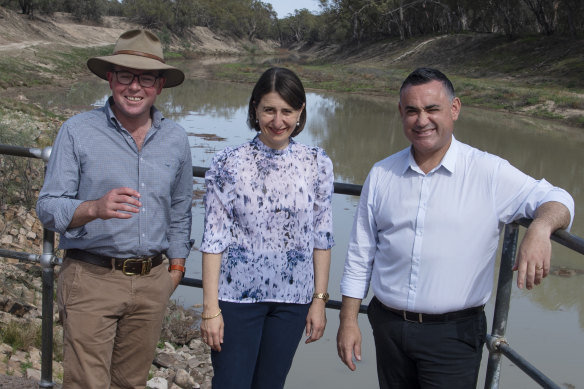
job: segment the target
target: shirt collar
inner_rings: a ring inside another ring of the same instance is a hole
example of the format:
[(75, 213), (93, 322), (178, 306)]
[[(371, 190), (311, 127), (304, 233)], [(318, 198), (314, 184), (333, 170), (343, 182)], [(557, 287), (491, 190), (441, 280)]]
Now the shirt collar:
[(254, 146), (268, 155), (273, 155), (271, 156), (280, 155), (284, 155), (291, 151), (295, 143), (296, 143), (292, 137), (290, 137), (288, 145), (284, 149), (280, 150), (271, 148), (263, 143), (259, 138), (259, 134), (254, 137), (254, 138), (251, 142)]
[[(452, 174), (456, 173), (455, 172), (456, 163), (459, 146), (459, 143), (452, 134), (452, 140), (449, 148), (440, 163), (431, 172), (436, 171), (442, 167)], [(404, 164), (402, 167), (402, 173), (405, 173), (409, 169), (418, 173), (424, 174), (417, 164), (414, 158), (412, 150), (412, 145), (408, 149), (407, 156), (404, 160)]]

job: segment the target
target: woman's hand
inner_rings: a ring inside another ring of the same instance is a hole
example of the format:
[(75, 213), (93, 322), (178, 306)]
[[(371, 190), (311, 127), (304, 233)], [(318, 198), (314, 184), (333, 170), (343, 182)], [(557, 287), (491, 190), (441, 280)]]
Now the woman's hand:
[(305, 342), (307, 344), (319, 340), (323, 336), (327, 321), (326, 316), (326, 304), (324, 300), (320, 299), (314, 299), (310, 307), (306, 320), (306, 336), (308, 337)]
[(220, 272), (221, 254), (209, 253), (203, 252), (202, 258), (203, 308), (202, 318), (200, 327), (202, 340), (210, 346), (215, 351), (221, 351), (221, 346), (224, 336), (224, 322), (219, 305), (218, 296), (219, 272)]
[[(223, 343), (224, 329), (224, 324), (222, 314), (220, 314), (215, 317), (207, 319), (202, 319), (200, 327), (201, 335), (203, 341), (207, 344), (214, 350), (218, 352), (221, 351), (221, 344)], [(208, 317), (211, 315), (216, 315), (213, 313), (205, 313), (202, 317)]]

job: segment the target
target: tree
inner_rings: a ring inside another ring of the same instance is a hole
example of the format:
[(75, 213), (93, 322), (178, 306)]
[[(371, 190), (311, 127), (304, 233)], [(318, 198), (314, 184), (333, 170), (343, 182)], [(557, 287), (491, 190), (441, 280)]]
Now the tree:
[(533, 13), (539, 26), (545, 35), (551, 35), (555, 32), (558, 14), (558, 8), (560, 4), (560, 0), (522, 0)]

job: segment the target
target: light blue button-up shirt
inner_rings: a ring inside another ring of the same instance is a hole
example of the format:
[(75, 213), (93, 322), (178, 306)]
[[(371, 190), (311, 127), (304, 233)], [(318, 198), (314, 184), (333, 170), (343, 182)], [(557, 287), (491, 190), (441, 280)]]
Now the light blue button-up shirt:
[(533, 218), (535, 210), (544, 202), (555, 201), (563, 203), (569, 210), (573, 221), (574, 205), (572, 197), (565, 191), (550, 184), (544, 180), (535, 180), (512, 166), (507, 161), (459, 142), (453, 137), (451, 146), (439, 165), (427, 174), (418, 167), (409, 147), (375, 164), (365, 181), (355, 218), (341, 285), (341, 293), (346, 296), (362, 299), (366, 296), (370, 285), (375, 296), (384, 304), (393, 308), (426, 313), (444, 313), (481, 305), (487, 302), (492, 291), (495, 259), (500, 233), (504, 225), (523, 217)]
[[(152, 124), (140, 151), (132, 137), (116, 119), (110, 107), (111, 97), (104, 107), (73, 116), (63, 124), (55, 141), (47, 168), (44, 184), (37, 203), (37, 214), (44, 226), (61, 234), (59, 247), (65, 249), (77, 248), (102, 255), (122, 258), (156, 254), (164, 251), (169, 258), (186, 258), (190, 250), (191, 215), (193, 184), (190, 146), (184, 129), (172, 121), (163, 117), (160, 111), (152, 107)], [(97, 219), (77, 228), (68, 228), (76, 209), (83, 201), (99, 199), (113, 188), (128, 187), (139, 191), (142, 205), (139, 213), (133, 214), (130, 219)]]

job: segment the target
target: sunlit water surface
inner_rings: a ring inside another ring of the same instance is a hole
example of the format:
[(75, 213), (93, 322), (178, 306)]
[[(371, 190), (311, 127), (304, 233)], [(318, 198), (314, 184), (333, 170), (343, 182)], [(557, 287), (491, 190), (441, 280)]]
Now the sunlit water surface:
[[(509, 344), (563, 388), (582, 388), (584, 384), (583, 358), (584, 354), (584, 257), (554, 244), (553, 265), (557, 273), (546, 278), (543, 284), (530, 292), (513, 288), (507, 335)], [(539, 120), (465, 107), (463, 102), (462, 114), (456, 125), (455, 135), (460, 141), (501, 156), (520, 169), (537, 178), (545, 177), (548, 181), (569, 191), (575, 199), (577, 213), (571, 233), (584, 237), (584, 218), (582, 210), (584, 203), (584, 132)], [(371, 166), (377, 161), (408, 146), (397, 111), (397, 97), (385, 98), (320, 92), (307, 94), (308, 121), (305, 130), (296, 138), (299, 142), (317, 145), (325, 149), (334, 163), (335, 181), (362, 184)], [(208, 167), (213, 155), (227, 146), (242, 144), (255, 135), (245, 124), (248, 101), (252, 86), (203, 80), (187, 80), (181, 87), (163, 91), (156, 104), (169, 117), (181, 124), (188, 131), (193, 157), (193, 165)], [(338, 310), (327, 310), (328, 323), (324, 338), (308, 346), (301, 342), (286, 384), (287, 389), (370, 388), (377, 387), (374, 348), (369, 324), (365, 316), (361, 314), (360, 323), (364, 338), (363, 358), (355, 372), (350, 372), (337, 357), (335, 337), (338, 326)], [(339, 286), (347, 243), (358, 197), (333, 195), (335, 238), (329, 290), (333, 299), (340, 299)], [(58, 106), (80, 110), (102, 105), (110, 92), (106, 82), (95, 81), (76, 83), (65, 96), (50, 94), (35, 94), (27, 97), (48, 108)], [(503, 363), (500, 385), (505, 388), (532, 388), (537, 386), (506, 359)], [(202, 207), (203, 179), (195, 178), (194, 189), (197, 194), (193, 209), (193, 235), (197, 248), (201, 241), (204, 211)], [(180, 286), (173, 297), (188, 307), (197, 306), (202, 302), (202, 290)], [(188, 260), (187, 277), (201, 278), (201, 254), (194, 249)], [(487, 356), (485, 351), (478, 387), (483, 387)], [(487, 307), (487, 318), (491, 321), (494, 302), (493, 297)]]

